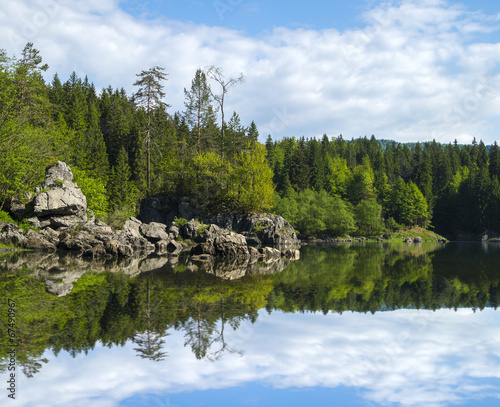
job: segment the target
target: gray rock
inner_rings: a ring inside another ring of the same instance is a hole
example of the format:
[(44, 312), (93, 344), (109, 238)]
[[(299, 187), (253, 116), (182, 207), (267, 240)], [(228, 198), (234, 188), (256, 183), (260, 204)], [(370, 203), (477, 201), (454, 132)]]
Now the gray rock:
[(35, 215), (40, 216), (57, 215), (55, 216), (72, 215), (76, 216), (86, 220), (86, 211), (87, 205), (86, 198), (79, 188), (57, 187), (44, 192), (43, 192), (35, 196), (34, 205), (34, 211)]
[(114, 234), (113, 229), (109, 226), (103, 222), (99, 220), (95, 220), (93, 221), (89, 221), (81, 225), (80, 229), (89, 233), (92, 234), (100, 236), (109, 236)]
[(122, 231), (127, 234), (139, 237), (141, 237), (140, 231), (140, 227), (143, 223), (141, 221), (133, 217), (132, 217), (125, 221), (125, 222), (122, 228)]
[(280, 216), (272, 214), (250, 214), (246, 215), (232, 214), (219, 214), (207, 216), (206, 221), (209, 223), (213, 223), (223, 228), (231, 230), (241, 234), (245, 233), (249, 236), (255, 235), (263, 245), (278, 247), (294, 246), (298, 247), (300, 244), (294, 229), (290, 223)]
[(196, 220), (192, 219), (180, 228), (180, 235), (185, 239), (193, 239), (198, 236), (198, 232), (202, 226), (202, 224)]
[(46, 240), (50, 242), (56, 246), (59, 242), (59, 232), (56, 231), (49, 227), (46, 227), (46, 228), (40, 231), (40, 235), (42, 235)]
[(73, 175), (71, 170), (69, 166), (64, 162), (58, 161), (56, 165), (51, 167), (46, 170), (45, 179), (41, 185), (36, 189), (37, 194), (41, 189), (59, 187), (61, 184), (57, 181), (62, 181), (64, 186), (70, 188), (77, 188), (76, 184), (73, 181)]
[(56, 245), (45, 239), (43, 236), (32, 230), (27, 230), (24, 234), (26, 240), (24, 244), (26, 248), (34, 250), (42, 250), (52, 252), (57, 250)]
[(228, 233), (229, 231), (221, 229), (216, 225), (212, 224), (207, 226), (200, 224), (199, 225), (197, 230), (197, 234), (194, 239), (197, 242), (213, 242), (217, 236), (224, 233)]
[(179, 217), (189, 220), (199, 216), (200, 212), (199, 208), (195, 205), (191, 205), (187, 199), (183, 197), (179, 199), (177, 207), (177, 210), (180, 216)]
[(245, 238), (243, 235), (232, 232), (218, 235), (215, 237), (213, 246), (215, 250), (215, 254), (220, 256), (229, 257), (249, 257), (249, 253)]
[(170, 238), (172, 239), (176, 239), (179, 237), (180, 233), (179, 226), (174, 223), (171, 223), (169, 227), (167, 228), (167, 232)]
[(161, 240), (168, 240), (169, 238), (168, 234), (167, 234), (165, 225), (160, 223), (152, 222), (148, 224), (143, 223), (139, 228), (140, 232), (145, 238), (154, 243), (155, 243)]
[(422, 243), (423, 241), (422, 237), (418, 236), (414, 238), (413, 241), (415, 243)]
[(281, 256), (281, 251), (275, 248), (269, 247), (263, 247), (259, 249), (259, 253), (262, 254), (260, 255), (266, 258), (273, 258), (271, 257), (280, 258)]

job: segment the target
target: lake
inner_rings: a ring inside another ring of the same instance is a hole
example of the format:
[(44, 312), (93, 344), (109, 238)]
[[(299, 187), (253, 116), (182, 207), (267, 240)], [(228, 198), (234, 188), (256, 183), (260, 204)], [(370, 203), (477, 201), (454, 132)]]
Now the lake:
[(119, 264), (113, 261), (94, 263), (68, 256), (25, 253), (0, 256), (0, 291), (2, 319), (0, 373), (2, 381), (1, 405), (48, 407), (189, 406), (497, 406), (500, 398), (500, 313), (495, 310), (500, 303), (500, 245), (475, 243), (425, 244), (368, 244), (303, 246), (300, 261), (252, 265), (228, 262), (212, 265), (190, 262), (183, 258), (172, 260), (153, 258)]

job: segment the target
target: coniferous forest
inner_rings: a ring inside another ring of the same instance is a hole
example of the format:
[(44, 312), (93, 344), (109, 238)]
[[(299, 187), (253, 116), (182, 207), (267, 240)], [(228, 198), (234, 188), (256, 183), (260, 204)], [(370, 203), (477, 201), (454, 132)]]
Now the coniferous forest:
[(373, 235), (407, 226), (421, 226), (451, 237), (461, 234), (477, 234), (487, 231), (500, 232), (500, 151), (498, 145), (487, 146), (481, 141), (471, 140), (471, 145), (443, 144), (433, 141), (409, 145), (366, 137), (346, 141), (340, 136), (305, 139), (293, 137), (274, 140), (269, 136), (264, 146), (260, 141), (256, 123), (242, 124), (237, 113), (225, 111), (224, 99), (230, 91), (235, 99), (245, 89), (236, 87), (245, 78), (228, 78), (216, 67), (193, 72), (193, 81), (185, 86), (185, 108), (183, 112), (169, 113), (168, 97), (163, 90), (167, 80), (174, 80), (159, 66), (137, 74), (133, 95), (128, 95), (124, 89), (110, 87), (97, 91), (88, 78), (80, 78), (74, 73), (62, 80), (57, 74), (47, 83), (43, 75), (48, 68), (33, 45), (28, 43), (17, 59), (0, 50), (0, 210), (7, 211), (12, 199), (25, 200), (44, 177), (45, 168), (60, 160), (71, 165), (77, 183), (87, 197), (89, 207), (97, 217), (114, 224), (136, 213), (141, 198), (158, 195), (187, 197), (207, 211), (234, 212), (272, 211), (286, 217), (300, 233), (308, 235)]

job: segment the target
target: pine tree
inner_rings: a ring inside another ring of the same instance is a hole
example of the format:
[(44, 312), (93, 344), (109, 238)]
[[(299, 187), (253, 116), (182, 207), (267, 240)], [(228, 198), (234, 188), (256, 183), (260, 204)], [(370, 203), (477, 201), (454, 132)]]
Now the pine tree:
[(146, 71), (141, 71), (141, 73), (136, 75), (140, 78), (134, 84), (134, 86), (139, 86), (139, 89), (134, 96), (134, 100), (137, 104), (139, 106), (145, 109), (147, 121), (146, 124), (146, 137), (145, 141), (146, 145), (147, 167), (147, 190), (148, 196), (151, 192), (151, 143), (154, 129), (153, 128), (154, 123), (152, 122), (153, 110), (161, 107), (168, 106), (161, 100), (165, 95), (161, 81), (166, 80), (166, 75), (163, 67), (155, 66)]
[(112, 167), (110, 179), (108, 184), (109, 200), (111, 205), (111, 209), (115, 211), (120, 210), (133, 211), (135, 208), (135, 203), (138, 196), (139, 192), (131, 180), (131, 171), (128, 162), (128, 155), (123, 145), (118, 154), (116, 165)]
[(207, 82), (206, 74), (200, 68), (196, 72), (195, 77), (192, 81), (190, 91), (184, 89), (186, 113), (185, 113), (187, 121), (193, 128), (197, 139), (197, 148), (199, 154), (202, 150), (202, 127), (204, 119), (207, 115), (212, 107), (211, 108), (210, 97), (211, 97), (210, 88)]
[(491, 146), (489, 154), (489, 172), (491, 177), (497, 176), (500, 180), (500, 149), (496, 141), (495, 141), (493, 145)]

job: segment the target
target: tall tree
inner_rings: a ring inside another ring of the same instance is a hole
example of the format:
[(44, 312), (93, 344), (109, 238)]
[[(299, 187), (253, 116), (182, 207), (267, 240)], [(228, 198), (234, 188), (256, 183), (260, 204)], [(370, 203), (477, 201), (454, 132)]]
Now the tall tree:
[(205, 72), (201, 68), (196, 71), (195, 77), (192, 81), (190, 91), (184, 89), (185, 98), (186, 116), (188, 123), (193, 126), (197, 136), (197, 147), (198, 153), (201, 153), (202, 124), (204, 117), (208, 114), (211, 107), (210, 99), (211, 95)]
[(225, 98), (230, 89), (234, 86), (245, 81), (245, 78), (243, 74), (235, 78), (234, 77), (226, 79), (220, 67), (210, 66), (207, 70), (206, 75), (213, 80), (219, 85), (220, 89), (220, 93), (214, 93), (211, 88), (209, 88), (211, 94), (213, 98), (217, 103), (220, 109), (221, 113), (221, 148), (220, 153), (222, 159), (224, 155), (225, 127), (224, 106)]
[(142, 107), (145, 109), (147, 118), (146, 131), (146, 143), (147, 165), (147, 193), (150, 194), (151, 184), (151, 149), (152, 123), (152, 113), (153, 109), (169, 106), (162, 101), (162, 99), (165, 95), (161, 81), (166, 80), (167, 74), (164, 73), (164, 68), (157, 66), (155, 66), (146, 71), (141, 71), (141, 73), (136, 75), (140, 78), (134, 84), (134, 86), (139, 86), (138, 92), (134, 94), (134, 100), (137, 105)]

